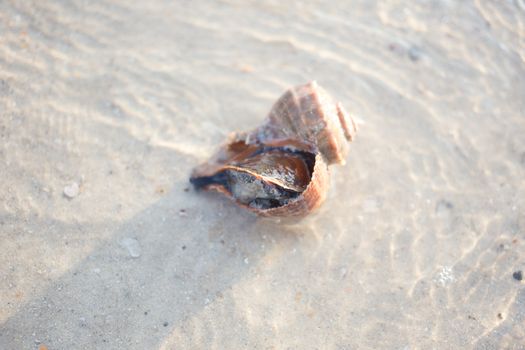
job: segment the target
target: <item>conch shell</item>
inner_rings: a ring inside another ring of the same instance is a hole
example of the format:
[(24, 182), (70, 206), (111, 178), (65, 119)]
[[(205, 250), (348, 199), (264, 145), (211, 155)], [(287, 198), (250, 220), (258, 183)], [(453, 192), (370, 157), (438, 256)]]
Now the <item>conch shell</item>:
[(273, 106), (265, 123), (251, 132), (233, 134), (227, 143), (209, 160), (193, 170), (190, 181), (197, 189), (211, 190), (225, 194), (239, 205), (262, 216), (304, 216), (319, 206), (325, 199), (329, 181), (328, 164), (344, 164), (348, 149), (348, 143), (354, 139), (357, 128), (353, 120), (339, 103), (335, 104), (328, 94), (315, 81), (304, 85), (295, 87), (285, 92)]

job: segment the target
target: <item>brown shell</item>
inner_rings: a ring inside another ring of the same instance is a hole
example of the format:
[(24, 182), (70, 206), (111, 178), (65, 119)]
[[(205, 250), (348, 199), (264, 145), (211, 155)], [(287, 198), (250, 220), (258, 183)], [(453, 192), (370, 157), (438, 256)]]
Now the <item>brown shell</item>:
[(325, 199), (329, 181), (328, 164), (343, 164), (348, 150), (348, 142), (353, 141), (357, 129), (352, 119), (339, 103), (335, 104), (328, 94), (315, 81), (304, 85), (295, 87), (285, 92), (272, 108), (266, 121), (262, 126), (250, 132), (235, 134), (228, 141), (210, 160), (194, 169), (190, 179), (197, 189), (216, 191), (224, 194), (241, 206), (262, 216), (304, 216), (319, 206)]
[(253, 138), (260, 141), (279, 138), (296, 139), (316, 145), (325, 158), (328, 164), (344, 164), (348, 149), (348, 142), (352, 141), (357, 130), (356, 125), (352, 119), (339, 103), (335, 103), (325, 90), (314, 81), (304, 85), (295, 87), (285, 92), (272, 107), (266, 123), (261, 127), (257, 129)]

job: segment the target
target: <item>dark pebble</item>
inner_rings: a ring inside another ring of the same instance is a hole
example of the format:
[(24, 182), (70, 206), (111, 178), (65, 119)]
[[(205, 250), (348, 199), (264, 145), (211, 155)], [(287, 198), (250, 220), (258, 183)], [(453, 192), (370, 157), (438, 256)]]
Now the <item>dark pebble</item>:
[(442, 199), (438, 201), (436, 205), (436, 211), (447, 209), (453, 209), (454, 205), (451, 202), (444, 199)]
[(523, 278), (523, 274), (521, 270), (520, 270), (513, 272), (513, 278), (518, 281), (521, 281)]
[(184, 244), (182, 247), (182, 250), (185, 250), (186, 248), (186, 246)]
[(168, 325), (168, 322), (164, 322), (163, 325), (165, 327), (169, 326)]

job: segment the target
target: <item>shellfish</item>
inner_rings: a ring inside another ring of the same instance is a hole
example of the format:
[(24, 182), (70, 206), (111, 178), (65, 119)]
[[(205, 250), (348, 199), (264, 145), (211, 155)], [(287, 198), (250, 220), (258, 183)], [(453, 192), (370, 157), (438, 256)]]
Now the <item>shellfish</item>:
[(325, 199), (329, 181), (328, 164), (344, 164), (348, 149), (348, 143), (354, 139), (357, 128), (353, 120), (340, 104), (333, 101), (326, 91), (314, 81), (307, 84), (291, 88), (282, 95), (273, 106), (264, 124), (252, 131), (233, 134), (211, 159), (194, 169), (189, 180), (198, 189), (221, 192), (239, 205), (262, 216), (304, 216), (319, 206)]

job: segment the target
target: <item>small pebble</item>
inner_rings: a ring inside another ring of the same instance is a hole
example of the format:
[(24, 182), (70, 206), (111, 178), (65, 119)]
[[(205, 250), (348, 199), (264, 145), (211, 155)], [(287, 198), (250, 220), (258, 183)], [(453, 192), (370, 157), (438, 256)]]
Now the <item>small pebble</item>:
[(396, 43), (390, 43), (388, 47), (390, 51), (391, 51), (398, 54), (402, 53), (404, 51), (402, 46)]
[(504, 251), (509, 250), (509, 246), (506, 244), (501, 243), (500, 245), (499, 243), (497, 250), (500, 251)]
[(185, 209), (180, 209), (179, 212), (179, 216), (183, 217), (187, 217), (188, 214), (187, 213)]
[(168, 325), (168, 322), (164, 322), (163, 325), (165, 327), (169, 326)]
[(69, 185), (64, 187), (63, 192), (64, 196), (65, 196), (70, 199), (74, 198), (74, 197), (78, 196), (80, 189), (79, 184), (76, 182), (74, 182)]
[(133, 258), (137, 258), (141, 256), (141, 248), (139, 243), (136, 239), (127, 237), (128, 238), (124, 238), (121, 242), (121, 246), (127, 249), (129, 255)]
[(446, 216), (451, 214), (453, 209), (454, 209), (454, 205), (450, 202), (444, 199), (442, 199), (437, 202), (435, 209), (435, 213), (439, 216)]
[(521, 270), (520, 270), (513, 272), (513, 278), (518, 281), (522, 281), (523, 277), (523, 274)]
[(409, 58), (414, 62), (415, 62), (420, 60), (422, 55), (422, 50), (419, 48), (415, 46), (412, 46), (408, 51)]

